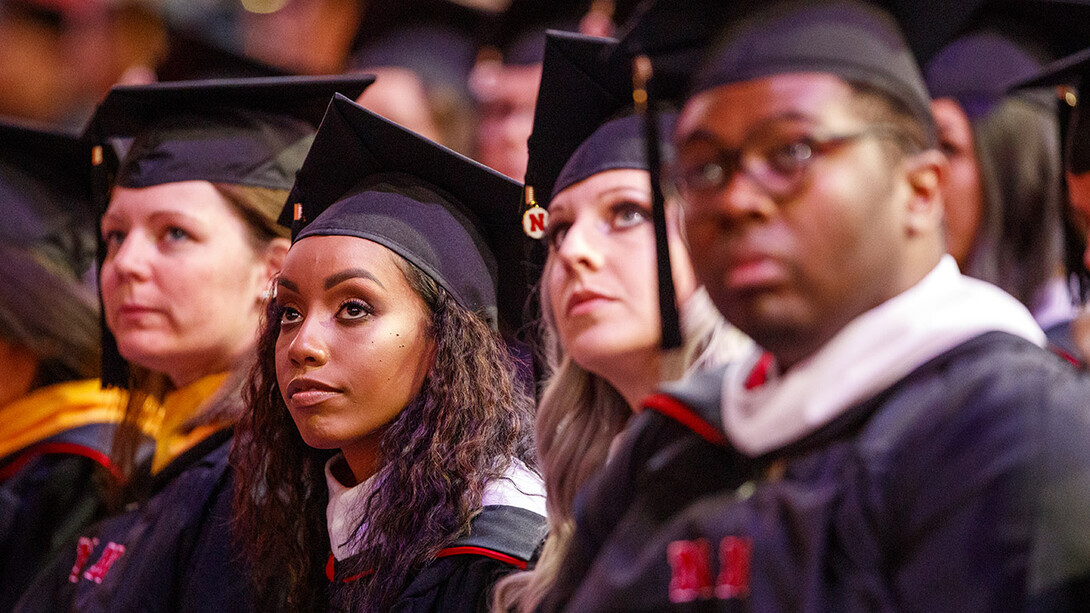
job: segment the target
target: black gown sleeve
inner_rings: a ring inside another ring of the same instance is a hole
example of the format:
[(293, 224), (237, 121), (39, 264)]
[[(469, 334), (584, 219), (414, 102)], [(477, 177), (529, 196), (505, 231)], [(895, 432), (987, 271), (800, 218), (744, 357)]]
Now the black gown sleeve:
[(103, 514), (105, 505), (99, 472), (101, 466), (93, 460), (82, 456), (63, 454), (41, 455), (0, 487), (0, 611), (10, 611), (37, 573), (59, 549), (73, 539), (80, 530)]
[(394, 613), (486, 613), (490, 610), (492, 589), (498, 580), (517, 569), (508, 563), (477, 555), (464, 555), (441, 558), (422, 569), (390, 610)]

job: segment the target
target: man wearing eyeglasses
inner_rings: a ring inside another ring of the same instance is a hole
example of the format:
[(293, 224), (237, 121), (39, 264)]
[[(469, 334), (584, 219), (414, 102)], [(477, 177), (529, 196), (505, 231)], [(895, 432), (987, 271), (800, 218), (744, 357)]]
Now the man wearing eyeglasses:
[(698, 75), (675, 132), (676, 158), (669, 175), (683, 201), (684, 223), (696, 270), (722, 314), (761, 346), (747, 359), (649, 398), (606, 469), (580, 496), (572, 545), (542, 610), (591, 611), (1083, 611), (1090, 599), (1090, 385), (1071, 366), (1043, 349), (1044, 335), (1021, 303), (991, 285), (963, 276), (944, 248), (940, 186), (947, 171), (919, 70), (891, 18), (873, 6), (846, 0), (772, 5), (734, 24)]

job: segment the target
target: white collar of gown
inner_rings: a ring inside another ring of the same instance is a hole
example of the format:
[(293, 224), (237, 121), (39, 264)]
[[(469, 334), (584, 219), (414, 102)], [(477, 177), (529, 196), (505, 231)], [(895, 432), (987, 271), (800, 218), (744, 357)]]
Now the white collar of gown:
[(815, 353), (780, 376), (774, 366), (767, 382), (753, 389), (746, 389), (745, 381), (763, 352), (759, 347), (725, 372), (721, 410), (725, 431), (733, 446), (753, 458), (798, 440), (826, 424), (855, 405), (885, 389), (922, 364), (972, 338), (990, 331), (1006, 331), (1043, 347), (1046, 338), (1024, 305), (993, 285), (960, 274), (953, 258), (947, 254), (925, 278), (909, 289), (854, 319)]
[[(330, 471), (334, 462), (343, 461), (343, 456), (339, 454), (327, 461), (324, 469), (329, 495), (326, 513), (327, 525), (332, 551), (336, 560), (343, 560), (354, 555), (355, 529), (362, 511), (362, 506), (375, 482), (374, 476), (357, 485), (349, 487), (341, 483)], [(520, 461), (514, 460), (504, 477), (487, 483), (482, 498), (482, 506), (503, 505), (523, 508), (546, 517), (545, 492), (541, 478)]]

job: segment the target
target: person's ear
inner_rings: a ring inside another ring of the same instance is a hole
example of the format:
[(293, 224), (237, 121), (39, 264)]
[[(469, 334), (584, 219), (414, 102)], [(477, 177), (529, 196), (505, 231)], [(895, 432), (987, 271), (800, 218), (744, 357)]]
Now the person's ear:
[(942, 187), (949, 171), (948, 161), (942, 153), (934, 148), (904, 158), (904, 176), (909, 189), (908, 197), (905, 207), (905, 227), (910, 236), (942, 231), (944, 207)]
[(263, 254), (263, 259), (266, 275), (266, 279), (270, 281), (279, 273), (282, 267), (287, 253), (291, 245), (290, 241), (285, 238), (274, 238), (266, 247)]

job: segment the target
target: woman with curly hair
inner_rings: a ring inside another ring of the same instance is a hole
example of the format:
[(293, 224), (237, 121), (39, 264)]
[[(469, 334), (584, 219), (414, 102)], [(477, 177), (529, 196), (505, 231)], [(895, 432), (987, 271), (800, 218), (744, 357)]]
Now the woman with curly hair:
[[(526, 181), (548, 205), (547, 252), (541, 286), (545, 347), (552, 370), (542, 393), (536, 417), (536, 441), (547, 490), (549, 534), (535, 568), (504, 579), (497, 590), (496, 611), (534, 611), (554, 581), (574, 530), (575, 498), (580, 489), (608, 460), (611, 450), (644, 399), (660, 385), (701, 368), (724, 362), (748, 347), (751, 341), (723, 321), (704, 290), (698, 286), (679, 228), (678, 209), (671, 201), (666, 206), (669, 251), (684, 340), (677, 351), (662, 351), (655, 276), (656, 250), (651, 218), (651, 194), (642, 117), (631, 112), (630, 75), (600, 61), (615, 44), (613, 40), (550, 32), (548, 38)], [(660, 132), (668, 136), (675, 114), (662, 113)]]
[(233, 454), (240, 480), (236, 489), (238, 524), (253, 567), (261, 610), (486, 611), (493, 582), (502, 575), (524, 567), (543, 537), (544, 496), (531, 454), (532, 396), (498, 330), (517, 325), (519, 299), (497, 301), (497, 297), (526, 296), (528, 285), (520, 259), (498, 251), (519, 245), (519, 184), (377, 116), (339, 95), (331, 104), (284, 211), (294, 216), (293, 237), (259, 345), (259, 360), (247, 391), (249, 406)]

